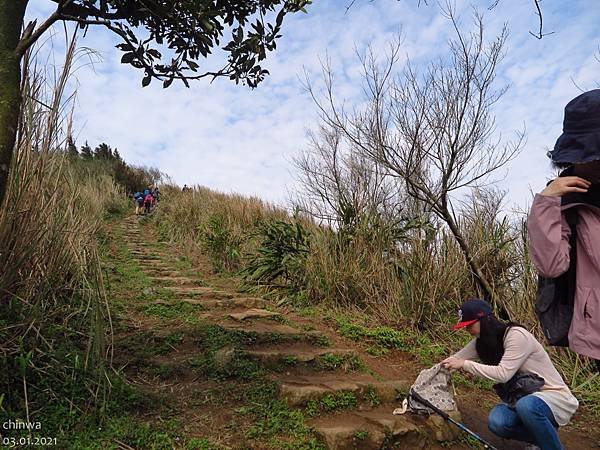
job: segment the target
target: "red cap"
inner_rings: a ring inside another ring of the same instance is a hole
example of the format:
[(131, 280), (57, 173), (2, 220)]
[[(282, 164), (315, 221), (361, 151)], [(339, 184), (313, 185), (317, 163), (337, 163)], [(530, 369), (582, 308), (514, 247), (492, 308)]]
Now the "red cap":
[(459, 329), (470, 325), (476, 322), (482, 318), (493, 313), (493, 312), (490, 306), (486, 301), (479, 299), (471, 299), (464, 302), (458, 312), (459, 318), (459, 322), (453, 326), (453, 329)]
[(463, 328), (472, 324), (478, 321), (480, 319), (474, 319), (472, 320), (462, 321), (454, 325), (453, 324), (453, 329), (455, 329), (455, 330)]

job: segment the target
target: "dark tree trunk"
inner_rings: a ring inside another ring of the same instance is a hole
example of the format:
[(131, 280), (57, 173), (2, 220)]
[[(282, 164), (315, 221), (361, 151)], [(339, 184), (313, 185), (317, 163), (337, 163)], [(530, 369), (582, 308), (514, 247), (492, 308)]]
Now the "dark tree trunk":
[(20, 85), (21, 79), (20, 57), (15, 50), (19, 41), (28, 0), (0, 0), (0, 205), (2, 205), (7, 188), (9, 173), (15, 142), (20, 111), (21, 99)]
[(492, 287), (479, 267), (473, 259), (471, 251), (453, 218), (450, 213), (446, 211), (443, 217), (450, 229), (460, 247), (473, 274), (478, 284), (484, 295), (484, 298), (491, 303), (496, 309), (500, 318), (506, 320), (510, 320), (510, 315), (506, 309), (498, 300)]

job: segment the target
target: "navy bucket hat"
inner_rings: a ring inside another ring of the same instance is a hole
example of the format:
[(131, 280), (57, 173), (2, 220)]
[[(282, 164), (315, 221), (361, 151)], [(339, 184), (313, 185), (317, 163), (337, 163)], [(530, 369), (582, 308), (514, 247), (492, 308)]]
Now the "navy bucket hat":
[(548, 157), (555, 163), (571, 164), (578, 163), (583, 163), (600, 160), (600, 89), (596, 89), (584, 93), (570, 101), (565, 108), (563, 126), (563, 133), (557, 140), (553, 150), (548, 152)]

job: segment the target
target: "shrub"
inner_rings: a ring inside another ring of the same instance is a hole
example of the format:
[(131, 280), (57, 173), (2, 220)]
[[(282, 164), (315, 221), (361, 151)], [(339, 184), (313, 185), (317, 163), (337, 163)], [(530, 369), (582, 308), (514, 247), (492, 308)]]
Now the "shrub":
[(237, 236), (233, 233), (226, 220), (225, 216), (218, 214), (211, 215), (206, 223), (199, 226), (199, 234), (201, 242), (211, 258), (214, 269), (218, 272), (225, 270), (233, 270), (238, 267), (240, 258), (240, 251), (241, 237)]
[(254, 253), (252, 253), (242, 273), (247, 283), (272, 287), (285, 288), (291, 291), (296, 292), (304, 288), (305, 282), (305, 272), (306, 258), (310, 249), (310, 232), (299, 222), (292, 223), (280, 220), (269, 220), (261, 225), (255, 235), (260, 241)]

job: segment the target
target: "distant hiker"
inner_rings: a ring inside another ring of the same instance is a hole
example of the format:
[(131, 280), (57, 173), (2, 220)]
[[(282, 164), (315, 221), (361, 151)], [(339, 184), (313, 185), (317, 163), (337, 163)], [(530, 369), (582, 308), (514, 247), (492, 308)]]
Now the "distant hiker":
[(154, 203), (154, 199), (151, 193), (148, 193), (144, 198), (144, 211), (145, 213), (149, 213), (150, 212), (152, 208)]
[[(465, 328), (474, 338), (463, 349), (441, 362), (442, 366), (451, 370), (461, 369), (472, 374), (495, 381), (494, 388), (504, 402), (493, 407), (488, 418), (488, 428), (495, 434), (503, 438), (527, 442), (537, 446), (543, 450), (553, 450), (562, 449), (557, 430), (568, 423), (578, 407), (578, 402), (569, 389), (552, 363), (549, 356), (543, 347), (530, 332), (518, 325), (511, 323), (504, 323), (495, 317), (489, 304), (483, 300), (473, 299), (464, 302), (459, 311), (459, 321), (453, 329)], [(482, 362), (474, 362), (475, 358)]]
[(152, 193), (155, 203), (158, 203), (160, 200), (160, 191), (158, 187), (159, 186), (156, 186), (153, 191)]
[[(547, 153), (553, 166), (564, 171), (535, 196), (528, 219), (528, 227), (531, 258), (540, 275), (549, 278), (555, 278), (571, 270), (575, 272), (573, 291), (573, 314), (568, 334), (568, 345), (573, 351), (596, 360), (597, 367), (600, 372), (600, 301), (600, 88), (580, 95), (567, 104), (564, 112), (563, 133), (557, 140), (553, 150)], [(570, 220), (574, 227), (576, 246), (571, 250), (571, 228), (567, 222), (567, 216), (576, 218)], [(575, 208), (574, 214), (566, 212)], [(570, 261), (572, 253), (576, 261)]]
[(144, 205), (144, 197), (142, 193), (138, 191), (133, 194), (133, 196), (136, 208), (135, 209), (135, 214), (137, 215), (141, 213)]
[(184, 184), (183, 189), (182, 187), (182, 192), (186, 192), (187, 191), (191, 189), (186, 185), (188, 184)]

